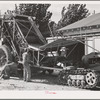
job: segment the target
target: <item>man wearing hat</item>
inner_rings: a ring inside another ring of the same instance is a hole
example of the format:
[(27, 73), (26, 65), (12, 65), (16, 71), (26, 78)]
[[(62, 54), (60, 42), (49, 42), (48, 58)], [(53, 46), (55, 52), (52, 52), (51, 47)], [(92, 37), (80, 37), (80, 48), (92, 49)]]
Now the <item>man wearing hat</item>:
[(67, 52), (68, 48), (64, 47), (61, 47), (60, 52), (61, 52), (61, 56), (66, 57)]

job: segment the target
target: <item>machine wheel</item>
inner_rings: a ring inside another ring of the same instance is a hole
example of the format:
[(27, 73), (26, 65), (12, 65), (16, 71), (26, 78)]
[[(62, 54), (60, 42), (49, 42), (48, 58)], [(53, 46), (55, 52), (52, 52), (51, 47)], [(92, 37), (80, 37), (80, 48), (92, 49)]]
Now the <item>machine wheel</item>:
[(76, 82), (76, 86), (80, 86), (81, 84), (81, 80), (77, 80)]
[(84, 80), (81, 80), (81, 83), (80, 88), (85, 88), (86, 85)]
[(69, 79), (67, 81), (68, 86), (72, 86), (72, 81), (73, 80)]
[(94, 87), (96, 86), (98, 81), (97, 76), (95, 72), (91, 72), (87, 73), (86, 77), (86, 81), (89, 86)]
[(76, 86), (76, 81), (74, 80), (72, 80), (72, 86)]
[(58, 82), (61, 84), (63, 84), (63, 85), (67, 83), (67, 81), (65, 77), (66, 77), (65, 74), (64, 70), (63, 72), (62, 70), (59, 74), (58, 78)]
[[(10, 61), (12, 61), (12, 57), (10, 49), (5, 45), (1, 46), (0, 47), (0, 71), (2, 72), (2, 71), (7, 63)], [(1, 73), (1, 74), (2, 74), (2, 73)]]

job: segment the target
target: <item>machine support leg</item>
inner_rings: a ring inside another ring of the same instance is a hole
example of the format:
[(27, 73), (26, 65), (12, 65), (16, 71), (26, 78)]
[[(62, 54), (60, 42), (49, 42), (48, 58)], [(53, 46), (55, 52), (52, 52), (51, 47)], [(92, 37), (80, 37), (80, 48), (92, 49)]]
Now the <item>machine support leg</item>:
[(38, 51), (38, 54), (37, 65), (39, 65), (39, 57), (40, 51)]

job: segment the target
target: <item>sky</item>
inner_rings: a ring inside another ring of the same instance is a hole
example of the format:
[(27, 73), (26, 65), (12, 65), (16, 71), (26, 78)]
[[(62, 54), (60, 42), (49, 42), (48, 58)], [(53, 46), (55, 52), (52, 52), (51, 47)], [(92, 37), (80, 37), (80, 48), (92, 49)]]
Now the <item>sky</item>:
[(5, 1), (7, 2), (0, 1), (0, 9), (2, 14), (7, 10), (13, 10), (15, 6), (16, 3), (18, 5), (20, 3), (50, 3), (51, 5), (48, 10), (49, 12), (50, 10), (53, 14), (51, 18), (51, 20), (56, 22), (56, 23), (60, 20), (61, 16), (61, 11), (64, 6), (67, 8), (68, 6), (68, 4), (75, 3), (82, 4), (82, 3), (87, 5), (86, 8), (89, 9), (90, 13), (92, 14), (94, 11), (95, 9), (95, 13), (99, 13), (100, 11), (100, 1), (92, 1), (88, 2), (90, 1), (86, 2), (82, 1), (83, 2), (79, 1), (72, 1), (74, 2), (70, 1), (71, 2), (67, 1), (53, 1), (55, 2), (51, 1), (53, 2), (49, 1), (50, 2), (42, 1), (41, 2), (35, 1), (37, 2), (33, 1), (35, 2), (29, 1), (21, 1), (23, 2), (19, 1)]

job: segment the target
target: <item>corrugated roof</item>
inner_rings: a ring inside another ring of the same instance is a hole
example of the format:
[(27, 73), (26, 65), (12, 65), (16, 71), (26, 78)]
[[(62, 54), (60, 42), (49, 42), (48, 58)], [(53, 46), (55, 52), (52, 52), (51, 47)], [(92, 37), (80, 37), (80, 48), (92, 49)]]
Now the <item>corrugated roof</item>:
[(58, 30), (59, 31), (61, 31), (71, 29), (79, 28), (83, 27), (96, 25), (100, 25), (100, 13), (98, 13), (93, 15), (92, 15), (88, 17), (78, 21), (74, 23), (64, 27)]

